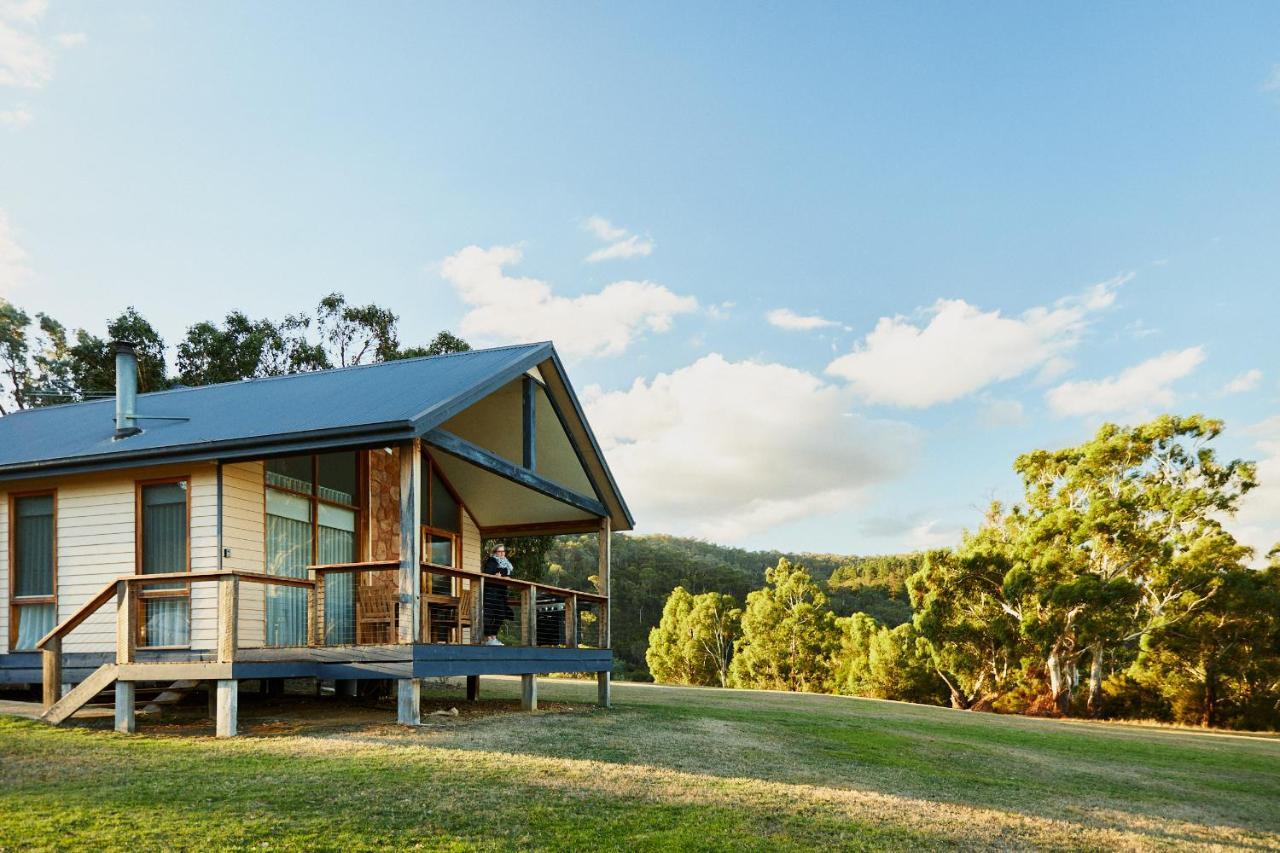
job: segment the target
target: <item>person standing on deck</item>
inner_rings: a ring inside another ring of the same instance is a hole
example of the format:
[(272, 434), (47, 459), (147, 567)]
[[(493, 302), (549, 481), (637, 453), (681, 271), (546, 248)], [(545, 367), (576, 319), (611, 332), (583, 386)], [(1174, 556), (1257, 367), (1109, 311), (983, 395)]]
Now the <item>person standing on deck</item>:
[[(503, 645), (496, 636), (504, 622), (510, 619), (513, 614), (508, 601), (508, 591), (506, 586), (496, 583), (485, 585), (483, 599), (484, 645)], [(505, 546), (500, 543), (493, 548), (491, 553), (482, 566), (483, 573), (510, 577), (513, 572), (513, 566), (506, 556)]]

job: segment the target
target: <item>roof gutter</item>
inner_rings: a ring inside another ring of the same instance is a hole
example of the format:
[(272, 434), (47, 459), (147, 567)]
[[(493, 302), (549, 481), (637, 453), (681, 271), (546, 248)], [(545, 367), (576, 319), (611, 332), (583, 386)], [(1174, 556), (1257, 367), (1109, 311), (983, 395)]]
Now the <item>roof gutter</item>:
[(372, 445), (395, 442), (416, 437), (413, 425), (404, 420), (359, 426), (291, 433), (248, 439), (208, 442), (193, 446), (151, 448), (71, 459), (49, 460), (0, 468), (0, 481), (121, 469), (146, 464), (161, 464), (200, 461), (231, 461), (300, 452), (309, 452), (352, 445)]

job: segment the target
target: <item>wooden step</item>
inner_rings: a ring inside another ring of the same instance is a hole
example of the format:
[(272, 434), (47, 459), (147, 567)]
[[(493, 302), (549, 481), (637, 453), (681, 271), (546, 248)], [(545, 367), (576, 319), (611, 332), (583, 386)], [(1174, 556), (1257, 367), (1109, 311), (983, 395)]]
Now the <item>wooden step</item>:
[(162, 690), (143, 708), (142, 713), (152, 713), (160, 711), (164, 706), (177, 704), (194, 689), (199, 686), (200, 682), (191, 680), (182, 680), (174, 682)]
[(113, 662), (101, 666), (41, 715), (40, 719), (53, 725), (58, 725), (99, 695), (105, 689), (111, 686), (116, 680), (118, 668)]

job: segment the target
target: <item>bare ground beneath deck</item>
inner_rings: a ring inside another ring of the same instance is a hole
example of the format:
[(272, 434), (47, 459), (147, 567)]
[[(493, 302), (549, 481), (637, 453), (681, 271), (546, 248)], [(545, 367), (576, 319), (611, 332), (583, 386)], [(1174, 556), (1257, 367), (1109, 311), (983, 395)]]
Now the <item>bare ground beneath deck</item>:
[[(318, 696), (302, 686), (291, 685), (288, 693), (265, 696), (253, 689), (241, 689), (238, 705), (238, 735), (265, 737), (360, 732), (372, 733), (386, 726), (397, 727), (395, 697), (353, 698), (331, 695)], [(435, 686), (424, 692), (421, 702), (422, 728), (444, 730), (484, 718), (524, 713), (517, 698), (482, 698), (473, 702), (467, 701), (461, 680), (444, 687)], [(182, 703), (151, 714), (138, 714), (138, 734), (166, 737), (215, 736), (214, 721), (208, 716), (206, 693), (197, 689)], [(109, 708), (83, 708), (62, 726), (111, 730), (114, 712)], [(39, 701), (0, 698), (0, 713), (36, 719), (43, 709)], [(538, 713), (560, 713), (588, 709), (591, 705), (539, 701)]]

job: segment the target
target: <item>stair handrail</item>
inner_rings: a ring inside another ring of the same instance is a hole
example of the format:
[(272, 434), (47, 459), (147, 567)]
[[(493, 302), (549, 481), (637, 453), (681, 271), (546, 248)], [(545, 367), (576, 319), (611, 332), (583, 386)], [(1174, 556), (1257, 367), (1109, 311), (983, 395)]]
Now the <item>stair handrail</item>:
[[(34, 648), (42, 653), (43, 706), (47, 712), (61, 697), (62, 639), (110, 601), (124, 595), (123, 610), (130, 615), (127, 621), (134, 624), (133, 605), (139, 587), (157, 583), (219, 581), (228, 594), (219, 594), (219, 658), (234, 659), (236, 639), (235, 623), (238, 593), (236, 588), (240, 580), (268, 584), (307, 588), (315, 590), (317, 584), (309, 579), (275, 575), (236, 569), (202, 571), (121, 575), (112, 579), (92, 598), (52, 629), (36, 643)], [(117, 623), (117, 663), (131, 663), (133, 659), (135, 624), (123, 626)], [(224, 618), (231, 623), (227, 631), (223, 625)]]

